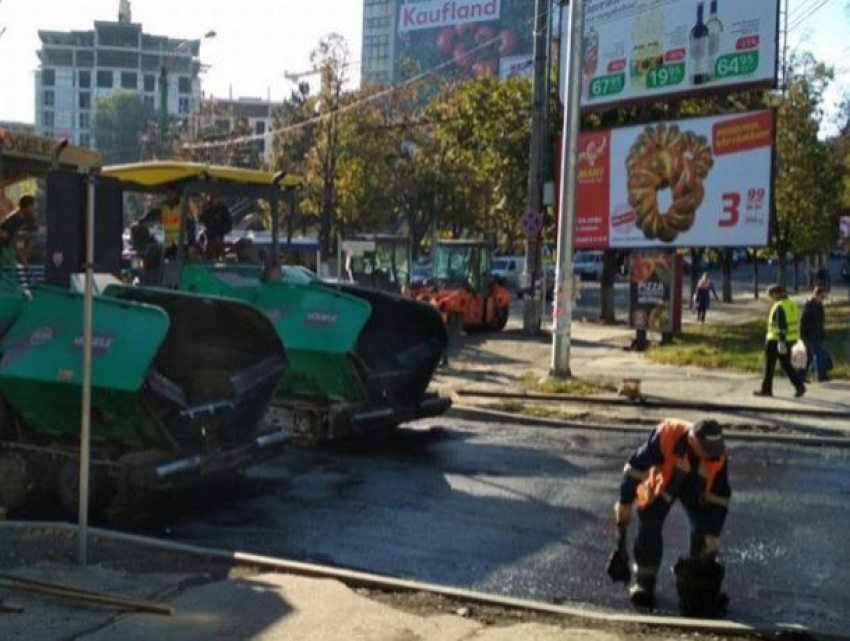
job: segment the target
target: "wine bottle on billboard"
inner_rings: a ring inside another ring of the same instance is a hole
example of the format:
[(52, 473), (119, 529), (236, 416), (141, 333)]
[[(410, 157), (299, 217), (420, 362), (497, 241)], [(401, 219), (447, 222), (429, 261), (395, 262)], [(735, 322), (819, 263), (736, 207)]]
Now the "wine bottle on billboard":
[(711, 0), (709, 18), (706, 24), (709, 33), (708, 56), (708, 69), (709, 77), (713, 79), (715, 62), (720, 52), (720, 46), (721, 36), (723, 32), (723, 24), (718, 15), (718, 0)]
[(691, 81), (694, 86), (698, 86), (706, 83), (710, 80), (707, 68), (707, 64), (709, 41), (709, 31), (704, 21), (704, 4), (701, 0), (697, 6), (697, 21), (690, 33), (690, 51), (691, 73)]

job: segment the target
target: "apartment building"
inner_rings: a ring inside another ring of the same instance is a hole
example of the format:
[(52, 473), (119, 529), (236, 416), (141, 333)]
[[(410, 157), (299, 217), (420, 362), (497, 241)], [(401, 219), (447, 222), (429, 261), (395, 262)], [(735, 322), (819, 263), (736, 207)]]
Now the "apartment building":
[(200, 39), (175, 38), (145, 33), (141, 25), (131, 21), (128, 2), (122, 2), (118, 21), (95, 21), (93, 29), (85, 31), (39, 31), (41, 46), (38, 52), (40, 64), (36, 72), (35, 92), (36, 116), (35, 123), (37, 132), (50, 137), (65, 138), (84, 147), (94, 146), (92, 126), (97, 101), (121, 90), (138, 92), (152, 112), (159, 109), (163, 86), (166, 86), (168, 116), (189, 121), (196, 110), (201, 96), (200, 77)]

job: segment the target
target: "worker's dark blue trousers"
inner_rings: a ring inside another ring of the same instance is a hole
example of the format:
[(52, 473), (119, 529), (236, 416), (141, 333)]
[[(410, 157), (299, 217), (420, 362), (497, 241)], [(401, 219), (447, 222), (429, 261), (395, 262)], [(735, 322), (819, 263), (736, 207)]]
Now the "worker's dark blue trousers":
[[(663, 553), (663, 525), (672, 505), (662, 498), (659, 498), (644, 509), (638, 509), (638, 531), (634, 546), (634, 556), (637, 567), (637, 576), (639, 583), (642, 578), (655, 577), (661, 564)], [(705, 548), (705, 535), (719, 536), (720, 532), (711, 532), (706, 526), (703, 509), (698, 498), (682, 496), (681, 500), (691, 527), (690, 544), (690, 556), (694, 558), (699, 557)]]

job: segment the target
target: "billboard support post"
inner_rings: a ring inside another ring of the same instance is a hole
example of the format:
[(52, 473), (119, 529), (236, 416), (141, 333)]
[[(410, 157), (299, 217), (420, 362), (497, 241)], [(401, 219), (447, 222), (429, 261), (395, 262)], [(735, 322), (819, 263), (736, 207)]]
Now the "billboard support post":
[(551, 372), (553, 376), (560, 378), (571, 377), (570, 354), (573, 290), (573, 243), (577, 196), (576, 195), (580, 115), (581, 67), (584, 2), (572, 0), (570, 15), (570, 35), (567, 88), (564, 117), (560, 189), (560, 219), (558, 228), (557, 259), (555, 294), (555, 306)]

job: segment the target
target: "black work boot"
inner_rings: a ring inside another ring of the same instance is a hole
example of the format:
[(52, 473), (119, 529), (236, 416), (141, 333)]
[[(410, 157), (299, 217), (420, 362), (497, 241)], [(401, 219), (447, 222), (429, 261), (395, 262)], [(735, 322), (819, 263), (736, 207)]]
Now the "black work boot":
[(656, 576), (641, 575), (639, 569), (636, 573), (636, 580), (630, 589), (630, 599), (634, 607), (640, 609), (650, 610), (654, 609), (656, 604), (655, 592)]

